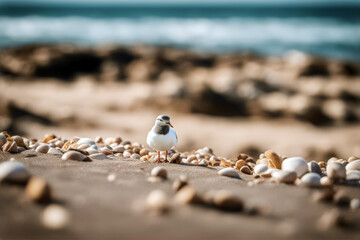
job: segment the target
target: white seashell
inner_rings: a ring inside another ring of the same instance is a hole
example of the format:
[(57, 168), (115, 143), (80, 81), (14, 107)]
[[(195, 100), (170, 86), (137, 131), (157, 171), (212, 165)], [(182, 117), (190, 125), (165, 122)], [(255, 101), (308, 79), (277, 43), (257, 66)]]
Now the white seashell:
[(350, 170), (346, 172), (347, 176), (346, 174), (346, 180), (359, 180), (360, 178), (360, 171), (354, 170)]
[(75, 151), (69, 151), (64, 154), (63, 153), (62, 160), (71, 160), (84, 161), (86, 159), (85, 155), (82, 154), (82, 153)]
[(92, 160), (109, 160), (110, 158), (104, 154), (102, 153), (94, 153), (96, 154), (92, 154), (88, 157)]
[(63, 152), (59, 149), (54, 148), (50, 148), (48, 152), (49, 154), (62, 156)]
[(331, 163), (327, 165), (327, 174), (329, 178), (336, 180), (345, 179), (346, 177), (346, 171), (345, 167), (341, 163), (335, 162), (331, 162)]
[(125, 150), (126, 149), (122, 146), (116, 146), (113, 148), (113, 152), (116, 153), (123, 153)]
[(23, 183), (27, 182), (30, 177), (30, 174), (25, 166), (25, 165), (20, 162), (12, 161), (8, 161), (0, 164), (0, 182), (8, 182), (19, 183)]
[(260, 163), (261, 164), (257, 164), (254, 168), (254, 172), (255, 174), (259, 174), (264, 172), (268, 170), (268, 166), (266, 164)]
[(356, 160), (351, 162), (346, 165), (346, 171), (355, 170), (360, 171), (360, 159), (358, 160)]
[(108, 137), (110, 138), (106, 138), (104, 142), (106, 145), (111, 145), (111, 144), (116, 142), (116, 139), (112, 137)]
[(61, 229), (65, 227), (69, 222), (70, 216), (69, 212), (63, 207), (59, 205), (55, 204), (52, 204), (46, 207), (41, 215), (41, 221), (44, 226), (50, 229)]
[(224, 168), (218, 171), (218, 175), (223, 176), (235, 178), (240, 178), (240, 176), (237, 170), (231, 167), (227, 167), (229, 168)]
[(95, 141), (89, 138), (80, 138), (80, 139), (77, 143), (78, 145), (87, 144), (92, 145), (96, 145)]
[(304, 175), (308, 170), (308, 166), (305, 160), (301, 157), (292, 157), (285, 159), (282, 163), (282, 170), (293, 172), (296, 172), (298, 178)]
[(321, 178), (319, 174), (312, 172), (304, 175), (301, 179), (301, 185), (309, 187), (317, 187), (321, 186), (320, 181)]
[(128, 158), (130, 158), (132, 154), (130, 152), (126, 151), (124, 151), (123, 156), (123, 157)]
[(297, 176), (296, 172), (292, 171), (280, 170), (276, 171), (273, 171), (271, 174), (272, 177), (275, 181), (283, 183), (294, 183), (295, 179), (296, 181)]
[(90, 147), (86, 149), (86, 152), (88, 152), (88, 154), (92, 154), (99, 153), (99, 151), (93, 148)]

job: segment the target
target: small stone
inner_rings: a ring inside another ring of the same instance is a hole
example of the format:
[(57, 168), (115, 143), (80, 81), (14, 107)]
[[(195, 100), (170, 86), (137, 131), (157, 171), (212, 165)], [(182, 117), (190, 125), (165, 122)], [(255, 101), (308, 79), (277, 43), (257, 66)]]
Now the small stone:
[(240, 180), (240, 176), (238, 172), (238, 171), (231, 167), (227, 167), (229, 168), (224, 168), (218, 171), (218, 175), (223, 176), (234, 178), (239, 178)]
[(178, 164), (182, 162), (181, 154), (179, 153), (174, 153), (176, 154), (172, 154), (174, 155), (170, 158), (169, 163), (174, 163)]
[(159, 190), (153, 190), (148, 196), (146, 200), (146, 206), (147, 210), (153, 213), (157, 214), (161, 214), (165, 212), (169, 209), (168, 198), (164, 191), (157, 189)]
[(107, 180), (110, 182), (112, 182), (116, 180), (116, 175), (115, 174), (111, 174), (107, 176)]
[(165, 168), (158, 166), (160, 167), (157, 167), (153, 168), (151, 172), (151, 176), (155, 177), (159, 177), (163, 179), (167, 179), (167, 170)]
[(356, 160), (355, 160), (351, 162), (346, 165), (346, 171), (357, 170), (355, 171), (360, 171), (360, 159)]
[(27, 147), (24, 142), (23, 138), (19, 136), (12, 136), (13, 141), (15, 141), (17, 145), (17, 146), (27, 148)]
[(349, 163), (357, 160), (360, 160), (360, 158), (358, 157), (352, 156), (348, 158), (348, 161)]
[(297, 177), (297, 176), (296, 172), (292, 171), (281, 170), (279, 171), (273, 171), (271, 174), (272, 178), (277, 182), (284, 183), (293, 184)]
[(113, 148), (113, 152), (116, 153), (123, 153), (125, 150), (126, 149), (122, 146), (117, 146)]
[(193, 204), (200, 203), (202, 202), (200, 197), (199, 197), (195, 188), (189, 185), (188, 185), (186, 186), (185, 186), (178, 191), (175, 196), (175, 200), (177, 203), (185, 205), (186, 204)]
[(306, 162), (303, 158), (299, 157), (293, 157), (285, 159), (282, 163), (282, 168), (280, 169), (287, 171), (296, 172), (297, 177), (300, 177), (304, 175), (308, 170), (308, 166)]
[(328, 177), (334, 180), (342, 180), (346, 178), (346, 171), (345, 167), (341, 163), (335, 162), (331, 162), (331, 163), (327, 165), (327, 173)]
[(86, 159), (85, 155), (84, 155), (81, 153), (77, 151), (69, 151), (64, 154), (63, 153), (62, 160), (72, 160), (81, 161), (85, 161)]
[(209, 160), (209, 164), (212, 166), (219, 166), (221, 161), (215, 156), (211, 156)]
[(139, 156), (144, 156), (148, 155), (150, 151), (148, 149), (144, 148), (142, 149), (141, 149), (139, 154), (141, 155)]
[(87, 144), (92, 145), (96, 145), (95, 141), (89, 138), (80, 138), (77, 143), (78, 145)]
[(51, 190), (49, 184), (47, 183), (45, 179), (38, 177), (31, 177), (26, 187), (26, 195), (32, 200), (36, 202), (43, 203), (47, 203), (51, 201)]
[(351, 200), (350, 203), (350, 207), (353, 211), (354, 210), (360, 209), (360, 199), (356, 198), (355, 198)]
[(44, 226), (50, 229), (61, 229), (67, 226), (69, 222), (70, 218), (70, 215), (68, 211), (63, 207), (57, 204), (51, 204), (45, 208), (41, 215), (41, 221)]
[(46, 134), (42, 142), (45, 143), (47, 143), (51, 140), (55, 139), (57, 137), (53, 134)]
[[(116, 139), (117, 138), (110, 137), (108, 138), (106, 138), (104, 142), (106, 145), (111, 145), (113, 143), (117, 143)], [(118, 143), (119, 145), (120, 143), (121, 142)]]
[(49, 148), (49, 149), (48, 153), (53, 155), (62, 156), (63, 152), (59, 149), (53, 148)]
[(239, 211), (243, 210), (243, 201), (239, 198), (236, 196), (225, 190), (219, 190), (214, 196), (213, 200), (214, 206), (222, 210), (227, 211)]
[(333, 200), (336, 205), (341, 206), (349, 206), (350, 202), (350, 198), (346, 192), (344, 191), (338, 191), (334, 196)]
[(320, 184), (323, 186), (328, 186), (332, 185), (333, 182), (332, 181), (330, 178), (325, 176), (326, 177), (322, 177), (320, 180)]
[(265, 164), (259, 163), (261, 164), (257, 164), (254, 168), (254, 173), (256, 174), (260, 174), (267, 171), (268, 170), (268, 166)]
[(172, 186), (172, 189), (176, 192), (178, 191), (185, 186), (188, 185), (188, 181), (186, 176), (185, 175), (181, 175), (178, 179), (175, 180)]
[(302, 186), (311, 187), (317, 187), (321, 186), (320, 182), (320, 178), (321, 178), (319, 174), (312, 172), (308, 173), (306, 173), (301, 179), (301, 184)]
[(27, 182), (30, 177), (30, 174), (25, 166), (25, 165), (20, 162), (12, 161), (8, 161), (0, 164), (0, 183), (4, 182), (13, 183), (17, 183), (22, 184)]
[(18, 153), (17, 145), (15, 141), (8, 141), (3, 145), (2, 150), (5, 152), (14, 153)]
[(320, 166), (314, 161), (312, 161), (308, 163), (308, 171), (311, 173), (316, 173), (320, 175), (321, 177), (322, 173)]
[(350, 170), (346, 172), (347, 176), (346, 174), (346, 180), (360, 180), (360, 171), (352, 170)]
[(246, 165), (246, 161), (241, 159), (239, 160), (235, 163), (235, 168), (239, 170), (239, 172), (241, 168)]
[(240, 172), (250, 175), (252, 174), (252, 172), (250, 168), (248, 168), (250, 167), (246, 165), (242, 167), (241, 166)]
[(124, 151), (123, 156), (123, 157), (128, 158), (130, 158), (132, 154), (132, 153), (128, 151)]
[(137, 159), (138, 161), (141, 157), (139, 154), (135, 153), (131, 155), (132, 160), (133, 159)]
[(95, 143), (103, 143), (103, 141), (102, 137), (98, 136), (95, 138)]
[(276, 153), (271, 150), (269, 150), (264, 153), (265, 157), (269, 160), (270, 167), (272, 168), (281, 169), (282, 165), (281, 166), (282, 160)]
[(110, 158), (106, 155), (102, 153), (97, 153), (89, 155), (90, 160), (111, 160), (111, 158)]
[(40, 153), (44, 153), (44, 154), (48, 153), (48, 152), (50, 148), (51, 147), (47, 144), (42, 144), (38, 146), (35, 151)]

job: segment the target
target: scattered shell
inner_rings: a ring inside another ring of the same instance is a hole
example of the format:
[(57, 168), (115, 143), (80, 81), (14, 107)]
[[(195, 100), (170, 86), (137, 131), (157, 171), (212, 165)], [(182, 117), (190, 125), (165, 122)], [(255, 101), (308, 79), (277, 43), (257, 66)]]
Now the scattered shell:
[(173, 189), (176, 193), (178, 191), (185, 186), (188, 185), (188, 181), (186, 176), (185, 175), (181, 175), (178, 179), (175, 180), (172, 186)]
[(125, 150), (126, 149), (122, 146), (117, 146), (113, 148), (113, 152), (116, 153), (123, 153)]
[(26, 146), (22, 137), (15, 135), (17, 136), (12, 136), (13, 141), (15, 141), (17, 145), (18, 146), (26, 148), (28, 147)]
[(239, 178), (240, 180), (240, 176), (238, 172), (238, 171), (231, 167), (227, 167), (229, 168), (224, 168), (218, 171), (218, 175), (223, 176), (234, 178)]
[(7, 141), (3, 146), (2, 148), (4, 152), (14, 153), (18, 153), (17, 145), (15, 141)]
[(38, 177), (31, 177), (26, 187), (26, 195), (32, 200), (36, 202), (45, 203), (47, 203), (51, 201), (51, 191), (50, 187), (46, 181), (45, 179)]
[(128, 158), (130, 158), (132, 154), (133, 153), (131, 153), (128, 151), (124, 151), (123, 156), (123, 157)]
[(317, 162), (313, 161), (312, 161), (308, 163), (308, 171), (312, 173), (316, 173), (320, 175), (321, 177), (322, 173), (321, 169)]
[(348, 171), (355, 170), (360, 171), (360, 158), (359, 160), (355, 160), (351, 162), (346, 165), (346, 171)]
[(153, 213), (160, 214), (165, 212), (169, 209), (168, 198), (164, 191), (157, 189), (159, 190), (153, 190), (148, 196), (146, 200), (146, 204), (147, 210), (151, 211)]
[(68, 211), (63, 207), (59, 205), (55, 204), (50, 204), (52, 205), (47, 206), (42, 213), (41, 217), (41, 221), (44, 226), (50, 229), (61, 229), (68, 225), (70, 219), (70, 215)]
[(95, 138), (95, 142), (98, 143), (103, 143), (103, 141), (102, 137), (98, 136)]
[(188, 185), (186, 186), (185, 186), (178, 191), (175, 196), (175, 201), (180, 204), (191, 204), (200, 203), (202, 202), (200, 196), (199, 197), (195, 188), (189, 185)]
[(115, 174), (111, 174), (107, 176), (107, 180), (110, 182), (111, 182), (115, 181), (116, 177), (116, 175)]
[(288, 183), (292, 184), (296, 180), (297, 176), (296, 172), (292, 171), (281, 170), (277, 171), (273, 171), (271, 174), (272, 177), (275, 181), (283, 183)]
[(239, 172), (241, 168), (246, 165), (246, 164), (245, 160), (241, 160), (243, 159), (239, 160), (235, 163), (235, 168), (239, 170)]
[(300, 177), (304, 175), (308, 170), (308, 166), (305, 160), (301, 157), (293, 157), (285, 159), (282, 163), (282, 170), (294, 172), (296, 172), (297, 177)]
[(268, 166), (265, 164), (259, 163), (261, 164), (257, 164), (254, 168), (254, 173), (256, 174), (260, 174), (268, 170)]
[(270, 167), (272, 168), (281, 169), (282, 165), (281, 162), (282, 164), (282, 159), (274, 152), (270, 150), (269, 150), (264, 153), (265, 157), (269, 160)]
[(236, 196), (225, 190), (219, 190), (214, 196), (213, 200), (214, 206), (222, 210), (229, 211), (239, 211), (243, 210), (243, 201), (239, 198)]
[(41, 153), (46, 153), (44, 154), (48, 153), (48, 152), (50, 148), (51, 147), (47, 144), (42, 144), (38, 146), (35, 151)]
[(94, 153), (96, 154), (92, 154), (89, 156), (90, 160), (109, 160), (112, 158), (110, 158), (106, 155), (102, 153)]
[(321, 186), (320, 182), (320, 178), (321, 178), (319, 174), (312, 172), (308, 173), (306, 173), (301, 179), (301, 185), (308, 187), (317, 187)]
[(30, 174), (25, 166), (25, 165), (20, 162), (12, 161), (8, 161), (0, 164), (0, 184), (1, 182), (20, 183), (26, 183), (30, 177)]
[(113, 153), (112, 149), (111, 149), (108, 147), (103, 147), (99, 150), (106, 155), (112, 155)]
[(77, 143), (78, 145), (87, 144), (92, 145), (96, 145), (95, 141), (89, 138), (80, 138), (78, 142)]
[(148, 149), (144, 148), (142, 149), (141, 149), (139, 153), (140, 153), (140, 156), (144, 156), (148, 155), (150, 151)]
[(55, 139), (57, 137), (53, 134), (46, 134), (42, 142), (47, 143), (51, 140)]
[(167, 179), (167, 170), (165, 168), (158, 166), (160, 167), (157, 167), (153, 168), (151, 172), (151, 176), (155, 177), (159, 177), (163, 179)]
[(181, 163), (182, 160), (181, 155), (180, 153), (176, 153), (170, 158), (169, 162), (172, 163)]
[(348, 162), (352, 162), (356, 160), (360, 160), (360, 158), (358, 157), (352, 156), (348, 158)]
[(137, 159), (137, 160), (141, 158), (141, 156), (139, 154), (135, 153), (131, 155), (132, 160), (133, 159)]
[(82, 153), (75, 151), (69, 151), (64, 154), (63, 153), (62, 160), (69, 160), (84, 161), (86, 159), (85, 155), (82, 154)]
[(360, 180), (360, 171), (352, 170), (348, 171), (345, 173), (347, 174), (346, 176), (346, 180)]
[(327, 165), (328, 164), (323, 161), (319, 162), (318, 165), (322, 168), (326, 168)]
[[(120, 137), (115, 138), (111, 137), (107, 138), (106, 138), (104, 142), (106, 145), (110, 145), (114, 143), (119, 144), (123, 141), (122, 140)], [(125, 145), (125, 143), (122, 144)]]
[(49, 152), (49, 154), (61, 156), (63, 153), (60, 149), (53, 148), (49, 148), (48, 154)]
[(356, 198), (355, 198), (351, 200), (350, 203), (350, 208), (353, 210), (359, 209), (360, 207), (360, 199)]
[(248, 168), (250, 167), (246, 165), (242, 167), (241, 166), (240, 172), (250, 175), (252, 174), (252, 172), (250, 168)]
[(331, 162), (327, 167), (327, 174), (329, 178), (336, 180), (341, 180), (346, 178), (346, 171), (344, 165), (340, 164), (342, 163), (335, 162)]

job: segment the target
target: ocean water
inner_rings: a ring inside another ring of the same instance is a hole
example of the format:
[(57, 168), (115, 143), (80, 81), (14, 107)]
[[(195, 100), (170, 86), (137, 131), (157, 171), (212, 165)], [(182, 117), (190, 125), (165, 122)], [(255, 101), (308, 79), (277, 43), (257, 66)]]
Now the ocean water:
[(271, 55), (282, 55), (291, 50), (298, 50), (320, 56), (360, 61), (360, 5), (341, 6), (283, 5), (248, 5), (244, 4), (226, 5), (146, 5), (103, 5), (99, 4), (90, 6), (69, 4), (25, 5), (0, 5), (0, 47), (5, 47), (30, 43), (49, 43), (70, 42), (82, 45), (113, 44), (135, 44), (140, 43), (173, 46), (211, 52), (229, 52), (252, 51), (260, 54)]

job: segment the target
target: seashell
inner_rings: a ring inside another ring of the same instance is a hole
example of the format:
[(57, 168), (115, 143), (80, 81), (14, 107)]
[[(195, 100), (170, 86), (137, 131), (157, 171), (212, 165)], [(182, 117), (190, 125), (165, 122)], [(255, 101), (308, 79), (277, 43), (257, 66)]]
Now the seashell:
[(216, 156), (211, 156), (209, 160), (209, 164), (212, 166), (219, 166), (221, 162)]
[(59, 149), (53, 148), (49, 148), (49, 149), (48, 153), (54, 155), (58, 155), (60, 156), (64, 153)]
[(15, 135), (17, 136), (13, 136), (12, 138), (14, 142), (15, 141), (17, 145), (18, 146), (22, 147), (27, 148), (22, 137)]
[(208, 147), (204, 147), (204, 148), (196, 150), (196, 152), (200, 154), (205, 154), (203, 155), (208, 154), (212, 154), (213, 152), (213, 150), (212, 149)]
[(26, 187), (26, 195), (32, 200), (36, 202), (45, 203), (47, 203), (51, 201), (51, 191), (50, 187), (47, 182), (43, 178), (37, 177), (31, 177)]
[(8, 141), (3, 145), (2, 150), (5, 152), (14, 153), (18, 153), (17, 145), (15, 141)]
[(123, 153), (125, 150), (126, 149), (122, 146), (116, 146), (113, 148), (113, 152), (116, 153)]
[(67, 151), (70, 146), (71, 142), (70, 141), (66, 141), (63, 145), (62, 149), (63, 151)]
[(239, 160), (235, 163), (235, 168), (239, 170), (244, 166), (246, 165), (246, 164), (245, 160), (241, 160), (243, 159)]
[(351, 162), (358, 160), (360, 160), (360, 158), (358, 157), (352, 156), (350, 157), (349, 157), (347, 161), (350, 163)]
[(269, 160), (270, 167), (272, 168), (281, 169), (282, 167), (282, 160), (276, 153), (271, 150), (269, 150), (264, 153), (265, 157)]
[(254, 168), (254, 173), (256, 174), (260, 174), (267, 171), (268, 170), (268, 166), (265, 164), (259, 163), (261, 164), (257, 164)]
[(95, 138), (95, 143), (103, 143), (103, 141), (102, 137), (98, 136)]
[(61, 229), (68, 225), (69, 224), (70, 216), (69, 212), (63, 207), (57, 204), (51, 204), (45, 208), (41, 215), (41, 221), (44, 226), (50, 229), (56, 230), (57, 229)]
[(327, 165), (327, 169), (326, 169), (328, 177), (335, 180), (341, 180), (346, 178), (346, 171), (345, 166), (337, 162), (331, 162), (331, 163)]
[(92, 145), (86, 144), (83, 144), (79, 145), (78, 149), (81, 150), (85, 150), (91, 146)]
[(43, 143), (47, 143), (51, 140), (55, 139), (57, 137), (53, 134), (46, 134), (43, 140), (42, 141)]
[(128, 151), (124, 151), (123, 156), (123, 157), (128, 158), (130, 158), (132, 154), (133, 153), (131, 153)]
[(292, 184), (296, 180), (297, 176), (296, 172), (292, 171), (281, 170), (279, 171), (273, 171), (271, 175), (274, 180), (281, 183), (287, 183)]
[(308, 166), (305, 160), (301, 157), (292, 157), (285, 159), (282, 163), (282, 170), (293, 172), (296, 172), (298, 178), (304, 175), (308, 170)]
[(231, 167), (227, 167), (229, 168), (224, 168), (218, 171), (218, 175), (223, 176), (234, 178), (239, 178), (240, 180), (240, 176), (238, 172), (238, 171)]
[(187, 157), (186, 161), (187, 163), (191, 163), (193, 160), (197, 160), (197, 157), (194, 155), (189, 155), (191, 156)]
[(213, 198), (213, 203), (215, 207), (225, 211), (239, 211), (243, 210), (243, 201), (239, 198), (228, 191), (226, 190), (221, 190), (217, 192), (216, 193)]
[(193, 160), (191, 163), (191, 164), (198, 165), (199, 163), (199, 161), (197, 160)]
[(208, 161), (206, 159), (202, 159), (199, 163), (199, 165), (202, 165), (207, 166), (208, 165)]
[(81, 153), (77, 151), (69, 151), (64, 154), (63, 153), (62, 160), (72, 160), (81, 161), (85, 161), (86, 159), (85, 155), (84, 155)]
[(356, 160), (355, 160), (351, 162), (346, 165), (346, 171), (357, 170), (355, 171), (360, 171), (360, 159)]
[(135, 146), (137, 147), (133, 147), (132, 150), (133, 152), (139, 154), (141, 149), (142, 148)]
[(232, 163), (224, 159), (222, 159), (220, 165), (220, 166), (225, 168), (228, 167), (232, 168), (235, 164)]
[(351, 200), (350, 203), (350, 207), (353, 211), (354, 210), (360, 209), (360, 199), (356, 198), (355, 198)]
[(320, 184), (323, 186), (328, 186), (332, 185), (333, 182), (332, 181), (329, 177), (325, 176), (324, 178), (323, 176), (320, 180)]
[(139, 154), (135, 153), (131, 155), (132, 160), (133, 159), (137, 159), (137, 160), (141, 158), (141, 156)]
[(112, 158), (110, 158), (106, 155), (102, 153), (97, 153), (89, 155), (90, 160), (109, 160)]
[(308, 164), (308, 171), (312, 173), (316, 173), (320, 175), (320, 176), (322, 175), (322, 171), (320, 167), (315, 161), (312, 161), (306, 164)]
[(144, 148), (142, 149), (141, 149), (139, 153), (140, 153), (140, 156), (144, 156), (149, 154), (149, 150), (145, 148)]
[(55, 146), (59, 148), (62, 148), (64, 146), (64, 142), (60, 140), (58, 140), (55, 142)]
[(157, 214), (161, 214), (165, 212), (169, 209), (169, 201), (167, 196), (164, 191), (157, 189), (158, 190), (153, 190), (148, 196), (146, 200), (146, 206), (147, 210)]
[(0, 183), (2, 182), (17, 183), (26, 183), (30, 177), (30, 174), (25, 166), (25, 165), (20, 162), (12, 161), (7, 161), (0, 164)]
[(149, 160), (148, 156), (143, 156), (139, 159), (143, 161), (148, 161)]
[(350, 171), (346, 171), (346, 180), (360, 180), (360, 171), (354, 170), (348, 170)]
[(35, 151), (41, 153), (46, 153), (44, 154), (48, 153), (48, 152), (50, 148), (51, 147), (47, 144), (40, 144), (36, 149)]
[(176, 153), (170, 158), (169, 163), (181, 163), (182, 160), (181, 155), (180, 153)]
[(250, 175), (252, 174), (252, 172), (250, 168), (248, 168), (250, 167), (246, 165), (242, 167), (241, 166), (240, 172)]
[(327, 164), (323, 161), (321, 161), (317, 164), (322, 168), (326, 168)]
[(306, 173), (301, 179), (301, 184), (302, 186), (311, 187), (317, 187), (321, 186), (320, 182), (321, 176), (319, 174), (312, 172), (308, 173)]
[(151, 172), (151, 176), (163, 178), (161, 179), (167, 179), (167, 170), (165, 168), (158, 166), (160, 167), (157, 167), (153, 168)]
[(187, 185), (183, 187), (175, 194), (175, 201), (180, 204), (184, 205), (187, 204), (192, 204), (201, 203), (202, 201), (195, 188), (189, 185)]
[(185, 175), (181, 175), (178, 179), (176, 179), (172, 185), (172, 189), (176, 192), (178, 191), (185, 186), (188, 185), (188, 180), (186, 176)]
[(77, 142), (78, 145), (88, 144), (89, 145), (96, 145), (95, 141), (89, 138), (80, 138)]
[(103, 147), (99, 150), (106, 155), (112, 155), (113, 154), (112, 150), (111, 150), (107, 147)]

